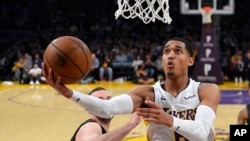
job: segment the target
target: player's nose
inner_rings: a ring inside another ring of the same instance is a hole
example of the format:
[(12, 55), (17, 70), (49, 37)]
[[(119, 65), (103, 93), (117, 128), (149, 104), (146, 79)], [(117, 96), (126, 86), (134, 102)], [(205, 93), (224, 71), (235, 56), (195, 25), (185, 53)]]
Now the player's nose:
[(173, 59), (175, 55), (174, 51), (170, 51), (168, 55), (167, 54), (168, 58), (167, 56), (168, 59)]

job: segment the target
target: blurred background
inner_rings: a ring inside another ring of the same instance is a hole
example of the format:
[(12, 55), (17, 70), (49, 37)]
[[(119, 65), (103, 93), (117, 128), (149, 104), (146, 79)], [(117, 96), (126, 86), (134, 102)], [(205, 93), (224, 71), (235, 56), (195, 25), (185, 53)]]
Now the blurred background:
[[(14, 81), (18, 79), (13, 68), (20, 58), (30, 58), (32, 62), (37, 58), (42, 59), (44, 51), (50, 41), (60, 36), (67, 35), (76, 36), (83, 40), (96, 55), (99, 60), (103, 60), (104, 56), (109, 56), (109, 59), (114, 62), (112, 68), (118, 70), (113, 73), (113, 80), (124, 75), (124, 70), (119, 69), (119, 61), (127, 63), (127, 67), (131, 69), (131, 64), (138, 54), (145, 60), (148, 53), (154, 62), (159, 58), (163, 44), (170, 38), (176, 36), (183, 37), (190, 41), (194, 47), (194, 51), (198, 57), (197, 51), (200, 45), (201, 37), (202, 19), (202, 15), (184, 15), (180, 13), (180, 1), (172, 0), (169, 1), (170, 9), (170, 15), (173, 20), (171, 24), (167, 24), (157, 21), (153, 23), (145, 24), (138, 18), (132, 19), (125, 19), (121, 17), (116, 20), (114, 14), (118, 7), (116, 0), (104, 1), (106, 0), (79, 0), (63, 1), (55, 0), (31, 1), (27, 0), (17, 1), (10, 0), (8, 1), (0, 1), (0, 81)], [(216, 30), (219, 57), (218, 61), (221, 65), (223, 76), (223, 81), (234, 81), (234, 55), (240, 55), (243, 61), (247, 62), (246, 53), (250, 46), (250, 15), (247, 14), (250, 3), (248, 0), (237, 0), (235, 3), (234, 15), (213, 15), (213, 26)], [(197, 7), (197, 0), (187, 0), (190, 8)], [(217, 2), (218, 8), (224, 7), (228, 0), (221, 0)], [(242, 81), (247, 81), (247, 69), (245, 64)], [(126, 79), (131, 80), (134, 74), (127, 74)], [(118, 60), (121, 55), (126, 58)], [(30, 64), (27, 69), (33, 68)], [(209, 2), (209, 0), (204, 0), (204, 2)], [(157, 79), (158, 76), (153, 75)]]

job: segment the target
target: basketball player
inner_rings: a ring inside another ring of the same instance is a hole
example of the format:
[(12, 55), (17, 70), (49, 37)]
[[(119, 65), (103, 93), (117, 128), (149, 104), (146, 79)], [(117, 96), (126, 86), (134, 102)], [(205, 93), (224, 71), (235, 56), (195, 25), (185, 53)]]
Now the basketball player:
[[(121, 140), (135, 127), (139, 124), (142, 118), (134, 113), (130, 121), (124, 125), (110, 132), (108, 132), (110, 124), (112, 118), (107, 118), (109, 119), (99, 117), (94, 115), (90, 114), (90, 118), (80, 125), (75, 132), (71, 139), (71, 141), (117, 141)], [(90, 92), (89, 95), (91, 95), (101, 99), (106, 100), (110, 99), (111, 97), (107, 91), (103, 88), (101, 87), (97, 87)]]
[(213, 141), (215, 138), (213, 123), (216, 117), (216, 111), (220, 100), (221, 94), (219, 88), (216, 84), (196, 82), (189, 77), (188, 72), (189, 67), (194, 64), (193, 50), (190, 44), (185, 40), (181, 38), (171, 38), (164, 46), (163, 50), (162, 63), (165, 76), (165, 80), (160, 80), (152, 86), (142, 85), (136, 87), (125, 94), (122, 94), (109, 100), (101, 100), (97, 98), (89, 96), (68, 88), (60, 82), (60, 76), (55, 81), (53, 78), (53, 70), (44, 65), (43, 70), (46, 78), (50, 86), (66, 97), (77, 103), (91, 113), (106, 118), (110, 118), (117, 114), (125, 114), (137, 111), (139, 116), (143, 116), (144, 120), (149, 121), (147, 137), (151, 141), (175, 141), (184, 140), (207, 141)]
[[(246, 104), (246, 106), (241, 109), (238, 114), (237, 123), (240, 125), (250, 125), (250, 104)], [(250, 84), (248, 87), (248, 94), (250, 97)]]
[[(240, 125), (250, 125), (250, 104), (247, 104), (239, 111), (237, 119), (237, 124)], [(250, 84), (248, 87), (248, 94), (250, 97)], [(230, 136), (227, 136), (229, 137), (224, 140), (225, 141), (230, 141)]]
[(238, 115), (238, 120), (237, 120), (239, 125), (250, 125), (250, 104), (246, 104), (246, 106), (240, 110), (240, 111)]

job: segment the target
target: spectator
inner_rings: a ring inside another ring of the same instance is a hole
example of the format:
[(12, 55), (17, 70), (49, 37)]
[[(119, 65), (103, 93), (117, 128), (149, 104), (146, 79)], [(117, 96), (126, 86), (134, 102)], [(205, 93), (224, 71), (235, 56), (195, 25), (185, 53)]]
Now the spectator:
[(118, 51), (114, 58), (115, 63), (116, 62), (118, 62), (122, 63), (127, 62), (127, 57), (123, 50), (119, 51)]
[(108, 55), (105, 55), (104, 59), (101, 64), (99, 71), (99, 75), (100, 81), (106, 80), (105, 79), (105, 74), (107, 74), (108, 80), (111, 81), (113, 80), (113, 74), (112, 63)]
[(24, 55), (23, 62), (23, 80), (24, 82), (22, 83), (28, 84), (29, 82), (29, 74), (28, 74), (30, 69), (31, 69), (33, 65), (32, 64), (32, 58), (30, 54), (26, 52)]
[(244, 69), (246, 73), (246, 80), (248, 81), (248, 85), (250, 85), (250, 49), (248, 50), (247, 50), (245, 59), (244, 60), (244, 65), (245, 69)]
[(228, 48), (227, 50), (223, 52), (223, 53), (221, 61), (221, 65), (224, 77), (224, 80), (230, 80), (231, 76), (230, 73), (230, 51)]
[(153, 77), (155, 77), (155, 64), (153, 60), (151, 55), (149, 54), (147, 54), (144, 62), (145, 66), (145, 69), (148, 75), (148, 76)]
[(34, 56), (33, 61), (32, 59), (33, 62), (33, 66), (35, 63), (39, 65), (37, 66), (40, 68), (42, 68), (43, 59), (41, 57), (39, 53), (35, 53)]
[(138, 66), (143, 64), (144, 62), (141, 58), (141, 56), (139, 55), (137, 55), (135, 60), (133, 61), (132, 66), (136, 72), (137, 68), (138, 70)]
[(135, 79), (135, 83), (142, 84), (150, 84), (154, 83), (154, 78), (148, 75), (148, 74), (145, 69), (145, 65), (144, 64), (140, 64), (142, 65), (139, 65), (137, 70), (135, 71), (136, 75), (135, 73), (136, 76)]
[(36, 63), (32, 66), (34, 67), (30, 69), (28, 73), (29, 75), (30, 80), (29, 84), (31, 85), (35, 84), (39, 85), (40, 83), (40, 79), (42, 75), (42, 69), (40, 68), (39, 67), (37, 63)]
[(238, 54), (238, 56), (237, 54), (234, 58), (234, 70), (233, 68), (234, 75), (234, 79), (235, 85), (238, 85), (238, 83), (242, 84), (243, 80), (244, 71), (243, 73), (244, 66), (244, 62), (242, 60), (242, 56)]
[(12, 71), (14, 74), (14, 80), (17, 80), (19, 83), (20, 84), (24, 83), (23, 76), (23, 57), (19, 57), (17, 63), (16, 61), (12, 67)]
[(98, 59), (95, 53), (92, 53), (92, 63), (90, 72), (89, 72), (88, 76), (81, 81), (79, 82), (83, 84), (90, 83), (95, 83), (99, 78), (99, 72), (98, 74), (100, 64), (99, 57)]
[(164, 72), (162, 66), (162, 55), (158, 55), (158, 56), (155, 61), (154, 63), (155, 63), (156, 72), (157, 76), (156, 75), (157, 80), (161, 80), (164, 79), (164, 75), (165, 77)]

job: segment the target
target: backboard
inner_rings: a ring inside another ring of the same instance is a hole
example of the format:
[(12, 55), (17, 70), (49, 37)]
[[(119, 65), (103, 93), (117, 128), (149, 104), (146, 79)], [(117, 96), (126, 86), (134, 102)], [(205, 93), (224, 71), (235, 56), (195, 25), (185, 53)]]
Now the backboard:
[(186, 15), (193, 15), (202, 14), (202, 7), (207, 6), (213, 7), (212, 8), (212, 15), (230, 15), (234, 14), (234, 9), (235, 5), (234, 0), (180, 0), (180, 10), (181, 14)]

